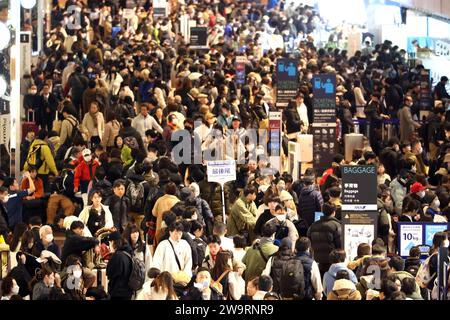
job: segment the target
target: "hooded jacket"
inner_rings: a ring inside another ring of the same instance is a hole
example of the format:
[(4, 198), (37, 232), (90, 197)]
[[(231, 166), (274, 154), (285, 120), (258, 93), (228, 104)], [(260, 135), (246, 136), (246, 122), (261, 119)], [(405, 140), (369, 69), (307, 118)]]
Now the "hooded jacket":
[(345, 279), (341, 279), (335, 281), (333, 288), (327, 296), (327, 300), (361, 300), (361, 296), (360, 292), (356, 289), (355, 285), (352, 281)]
[(336, 263), (331, 265), (329, 270), (324, 274), (323, 281), (324, 292), (328, 297), (328, 295), (333, 289), (336, 279), (337, 272), (341, 270), (345, 270), (349, 273), (350, 279), (350, 281), (355, 285), (358, 281), (356, 275), (344, 264), (346, 263)]

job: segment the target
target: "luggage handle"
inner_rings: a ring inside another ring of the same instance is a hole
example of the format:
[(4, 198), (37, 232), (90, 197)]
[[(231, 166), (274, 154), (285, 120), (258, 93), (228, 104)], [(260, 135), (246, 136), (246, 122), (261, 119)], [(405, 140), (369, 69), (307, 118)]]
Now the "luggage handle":
[[(35, 122), (35, 111), (33, 110), (30, 111), (30, 109), (27, 113), (27, 122)], [(32, 118), (34, 120), (29, 119)], [(31, 114), (31, 117), (30, 116)]]

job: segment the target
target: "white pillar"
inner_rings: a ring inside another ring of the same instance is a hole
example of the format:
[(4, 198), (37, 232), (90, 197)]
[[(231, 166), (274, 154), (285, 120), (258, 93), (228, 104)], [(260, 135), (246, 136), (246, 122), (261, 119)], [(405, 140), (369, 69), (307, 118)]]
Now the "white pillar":
[[(10, 48), (11, 52), (11, 90), (10, 113), (11, 118), (10, 141), (10, 151), (15, 150), (15, 166), (14, 175), (18, 180), (20, 173), (20, 154), (21, 132), (21, 112), (22, 108), (20, 102), (20, 75), (21, 67), (20, 44), (20, 22), (21, 6), (20, 1), (10, 1), (10, 19), (15, 31), (15, 41)], [(12, 152), (10, 152), (11, 156)]]
[(37, 17), (38, 21), (37, 26), (37, 50), (40, 55), (43, 49), (43, 43), (44, 39), (43, 36), (44, 28), (44, 24), (46, 12), (46, 0), (37, 0)]

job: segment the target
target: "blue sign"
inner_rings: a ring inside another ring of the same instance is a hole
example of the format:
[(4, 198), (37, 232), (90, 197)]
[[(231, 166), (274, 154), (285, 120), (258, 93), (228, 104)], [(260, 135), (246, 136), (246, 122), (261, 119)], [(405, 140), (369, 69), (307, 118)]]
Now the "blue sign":
[(323, 213), (321, 212), (315, 212), (315, 220), (313, 221), (317, 221), (320, 220), (320, 219), (323, 215)]
[(426, 225), (425, 226), (425, 244), (431, 246), (433, 245), (433, 238), (435, 234), (439, 232), (443, 232), (447, 230), (448, 229), (448, 225), (446, 224), (428, 224)]
[(295, 98), (298, 90), (298, 63), (296, 59), (279, 58), (277, 61), (276, 70), (276, 75), (277, 83), (276, 81), (277, 95), (277, 107), (286, 107), (290, 99)]
[(335, 93), (335, 87), (333, 83), (331, 78), (328, 78), (324, 81), (326, 82), (322, 82), (320, 78), (316, 78), (314, 82), (314, 88), (316, 91), (317, 92), (321, 90), (323, 90), (325, 94), (331, 94)]
[(403, 257), (408, 257), (410, 249), (416, 246), (427, 245), (431, 247), (434, 235), (438, 232), (446, 231), (450, 226), (446, 223), (420, 222), (415, 222), (413, 223), (398, 223), (398, 245), (399, 255)]

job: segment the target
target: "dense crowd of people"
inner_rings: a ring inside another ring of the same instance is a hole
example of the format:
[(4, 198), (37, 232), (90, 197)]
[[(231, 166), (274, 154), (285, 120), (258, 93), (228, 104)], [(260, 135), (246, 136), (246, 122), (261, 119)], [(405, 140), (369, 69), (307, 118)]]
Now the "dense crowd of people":
[[(128, 1), (67, 1), (64, 8), (55, 4), (51, 12), (51, 27), (38, 63), (22, 81), (24, 120), (21, 160), (22, 177), (0, 176), (0, 239), (9, 246), (13, 268), (1, 282), (1, 300), (25, 299), (36, 300), (323, 300), (412, 300), (435, 299), (438, 248), (448, 244), (449, 232), (436, 232), (425, 263), (418, 247), (412, 247), (406, 260), (399, 257), (397, 222), (448, 222), (450, 217), (450, 124), (446, 107), (449, 97), (445, 76), (433, 91), (432, 104), (425, 119), (421, 118), (420, 86), (422, 65), (409, 66), (405, 52), (388, 41), (374, 46), (369, 42), (351, 57), (335, 43), (343, 38), (342, 32), (336, 29), (325, 46), (319, 47), (312, 36), (322, 22), (318, 13), (306, 5), (283, 7), (283, 2), (271, 1), (268, 6), (236, 0), (176, 2), (167, 17), (154, 18), (150, 1), (134, 1), (131, 17), (123, 18)], [(284, 56), (299, 60), (299, 89), (283, 112), (283, 154), (293, 133), (310, 133), (314, 118), (311, 78), (316, 74), (329, 73), (337, 75), (336, 114), (340, 134), (337, 138), (340, 150), (323, 174), (310, 167), (300, 179), (283, 170), (271, 170), (265, 140), (254, 143), (245, 138), (247, 131), (268, 128), (268, 111), (276, 111), (276, 60)], [(355, 257), (348, 257), (343, 249), (341, 165), (377, 165), (378, 237), (371, 243), (360, 243)], [(236, 167), (236, 180), (223, 184), (224, 199), (221, 184), (209, 182), (205, 163), (195, 161), (195, 152), (223, 157), (222, 146), (230, 138), (245, 161)], [(208, 27), (208, 50), (193, 50), (181, 35), (180, 17), (186, 14), (200, 26)], [(356, 128), (365, 136), (365, 148), (354, 150), (351, 162), (344, 159), (344, 134), (354, 133)], [(175, 150), (184, 142), (176, 138), (184, 131), (190, 142), (199, 141), (183, 163), (176, 160)], [(282, 35), (286, 43), (296, 39), (292, 52), (263, 43), (272, 35)], [(240, 56), (246, 57), (244, 84), (239, 84), (234, 61)], [(81, 24), (74, 28), (74, 17), (65, 10), (72, 5), (78, 5)], [(380, 268), (380, 280), (374, 281), (373, 266)], [(315, 212), (324, 213), (316, 222)]]

